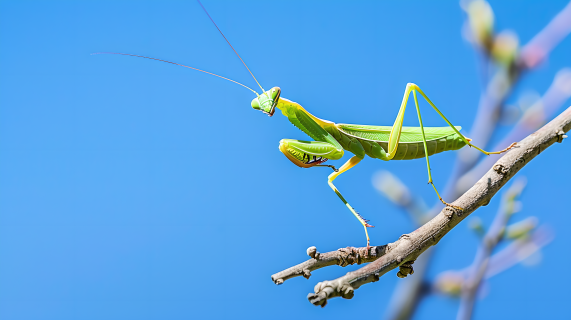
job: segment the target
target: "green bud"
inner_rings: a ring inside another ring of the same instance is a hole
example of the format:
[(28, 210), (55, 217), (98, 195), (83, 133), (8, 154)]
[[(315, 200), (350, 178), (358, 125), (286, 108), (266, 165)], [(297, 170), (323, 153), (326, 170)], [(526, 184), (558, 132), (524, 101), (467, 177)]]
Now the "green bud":
[(507, 30), (509, 31), (503, 31), (497, 35), (494, 39), (492, 47), (491, 54), (495, 61), (501, 64), (506, 65), (510, 65), (516, 58), (518, 53), (519, 47), (519, 43), (518, 36), (514, 32)]
[(461, 274), (453, 271), (444, 272), (438, 276), (435, 282), (435, 285), (439, 292), (454, 297), (458, 297), (461, 293), (464, 280)]
[(521, 239), (529, 236), (530, 232), (536, 228), (537, 224), (537, 218), (533, 217), (529, 217), (529, 218), (513, 224), (507, 227), (506, 230), (505, 237), (509, 239)]
[(475, 0), (467, 3), (464, 8), (467, 14), (468, 14), (469, 24), (475, 42), (483, 47), (488, 48), (492, 42), (493, 37), (494, 15), (492, 8), (487, 1), (479, 0)]

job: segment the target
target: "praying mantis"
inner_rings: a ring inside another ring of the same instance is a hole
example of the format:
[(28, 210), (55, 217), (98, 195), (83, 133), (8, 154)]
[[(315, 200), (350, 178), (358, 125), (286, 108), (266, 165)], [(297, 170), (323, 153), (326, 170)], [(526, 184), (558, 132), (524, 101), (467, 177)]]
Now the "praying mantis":
[[(134, 54), (107, 52), (102, 52), (94, 54), (114, 54), (138, 57), (160, 61), (192, 69), (224, 79), (240, 85), (255, 93), (257, 97), (251, 101), (251, 107), (264, 113), (271, 117), (277, 108), (295, 126), (310, 137), (313, 141), (282, 139), (279, 144), (279, 150), (292, 162), (301, 168), (329, 167), (335, 171), (328, 176), (327, 183), (364, 228), (367, 241), (367, 253), (370, 247), (370, 240), (367, 228), (374, 227), (352, 207), (333, 183), (337, 177), (355, 166), (366, 157), (385, 161), (396, 160), (407, 160), (425, 158), (428, 172), (428, 183), (431, 184), (439, 199), (443, 204), (460, 209), (444, 201), (435, 186), (432, 179), (429, 157), (438, 153), (461, 149), (467, 145), (487, 155), (503, 153), (515, 146), (515, 142), (505, 149), (494, 152), (488, 152), (472, 144), (470, 139), (460, 133), (461, 127), (454, 126), (416, 84), (408, 83), (396, 118), (392, 126), (379, 126), (336, 123), (316, 117), (304, 109), (300, 104), (282, 97), (280, 87), (275, 87), (265, 91), (253, 74), (208, 13), (202, 4), (198, 1), (210, 19), (262, 90), (261, 94), (241, 83), (203, 70), (169, 61)], [(417, 93), (421, 95), (428, 103), (444, 120), (449, 125), (444, 127), (424, 127), (418, 102)], [(411, 92), (413, 96), (420, 127), (403, 127), (403, 121), (406, 108)], [(352, 153), (352, 157), (339, 168), (324, 163), (329, 160), (340, 160), (346, 151)]]

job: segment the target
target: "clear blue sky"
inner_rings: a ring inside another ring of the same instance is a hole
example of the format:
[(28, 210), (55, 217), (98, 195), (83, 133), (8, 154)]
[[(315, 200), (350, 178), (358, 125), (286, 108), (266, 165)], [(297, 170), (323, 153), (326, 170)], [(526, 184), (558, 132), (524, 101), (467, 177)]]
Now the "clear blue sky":
[[(279, 113), (271, 119), (249, 107), (253, 94), (240, 86), (184, 68), (143, 59), (90, 53), (103, 51), (126, 52), (170, 60), (217, 73), (254, 87), (255, 83), (195, 1), (4, 1), (0, 2), (0, 314), (2, 320), (45, 319), (312, 319), (318, 318), (346, 319), (369, 309), (371, 320), (382, 316), (398, 279), (393, 272), (357, 291), (353, 300), (333, 299), (325, 309), (314, 307), (305, 298), (317, 282), (341, 276), (352, 268), (331, 267), (314, 272), (311, 279), (296, 278), (276, 287), (269, 275), (306, 259), (305, 248), (315, 245), (321, 252), (365, 244), (362, 228), (326, 185), (327, 169), (299, 169), (277, 150), (280, 138), (307, 139)], [(284, 97), (298, 102), (315, 115), (335, 122), (392, 125), (407, 81), (418, 83), (455, 125), (470, 131), (482, 83), (477, 66), (478, 57), (460, 35), (464, 17), (457, 1), (438, 1), (429, 5), (420, 1), (317, 2), (297, 1), (203, 1), (204, 5), (265, 88), (280, 86)], [(571, 234), (567, 231), (571, 218), (561, 199), (568, 199), (570, 141), (552, 147), (518, 173), (527, 177), (529, 185), (522, 199), (525, 208), (514, 220), (534, 215), (553, 228), (557, 238), (544, 250), (542, 264), (530, 268), (518, 266), (491, 280), (487, 298), (477, 305), (479, 319), (506, 317), (522, 319), (559, 318), (567, 312), (571, 276), (566, 270)], [(428, 204), (437, 200), (426, 181), (425, 161), (384, 162), (368, 159), (337, 181), (349, 201), (377, 227), (371, 231), (372, 244), (386, 244), (415, 229), (407, 217), (373, 189), (370, 178), (381, 168), (397, 173)], [(492, 2), (499, 29), (515, 29), (524, 44), (565, 6), (565, 1)], [(442, 241), (431, 274), (471, 264), (478, 242), (463, 222)], [(515, 103), (519, 94), (533, 89), (543, 94), (560, 68), (571, 65), (571, 39), (567, 39), (553, 52), (549, 61), (520, 83), (510, 103)], [(431, 297), (420, 306), (419, 319), (428, 319), (438, 310), (444, 319), (454, 317), (458, 303), (446, 297)], [(432, 158), (435, 183), (443, 189), (455, 153), (447, 153)], [(494, 216), (500, 197), (475, 213), (487, 223)], [(445, 123), (426, 107), (424, 125), (439, 126)], [(406, 124), (416, 125), (412, 108)]]

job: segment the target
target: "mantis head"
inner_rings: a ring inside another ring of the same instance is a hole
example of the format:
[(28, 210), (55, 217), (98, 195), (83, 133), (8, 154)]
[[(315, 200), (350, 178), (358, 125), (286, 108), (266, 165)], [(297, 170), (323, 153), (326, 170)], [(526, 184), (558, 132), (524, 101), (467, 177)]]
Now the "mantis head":
[(260, 110), (270, 116), (274, 115), (276, 105), (277, 105), (280, 96), (281, 90), (279, 87), (273, 87), (273, 88), (263, 93), (256, 98), (252, 99), (251, 105), (253, 109)]

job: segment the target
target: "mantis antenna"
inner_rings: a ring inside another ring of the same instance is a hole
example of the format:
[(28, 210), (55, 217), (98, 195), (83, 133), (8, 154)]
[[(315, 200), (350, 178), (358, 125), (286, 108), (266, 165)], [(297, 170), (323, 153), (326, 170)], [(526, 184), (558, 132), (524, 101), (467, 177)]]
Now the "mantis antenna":
[(247, 69), (254, 79), (258, 85), (262, 90), (262, 92), (266, 92), (265, 91), (261, 85), (259, 83), (251, 71), (247, 66), (245, 63), (234, 48), (233, 47), (228, 40), (214, 21), (209, 14), (205, 8), (200, 1), (201, 0), (197, 0), (197, 1), (205, 12), (211, 21), (215, 26), (238, 57)]
[(192, 67), (173, 62), (165, 60), (150, 57), (132, 54), (123, 53), (107, 52), (99, 52), (97, 53), (93, 53), (93, 55), (96, 54), (110, 54), (121, 55), (137, 57), (149, 59), (168, 63), (188, 68), (208, 74), (227, 80), (240, 85), (248, 89), (253, 92), (258, 96), (260, 95), (257, 92), (243, 84), (238, 82), (231, 79), (226, 78), (216, 74), (199, 69)]

